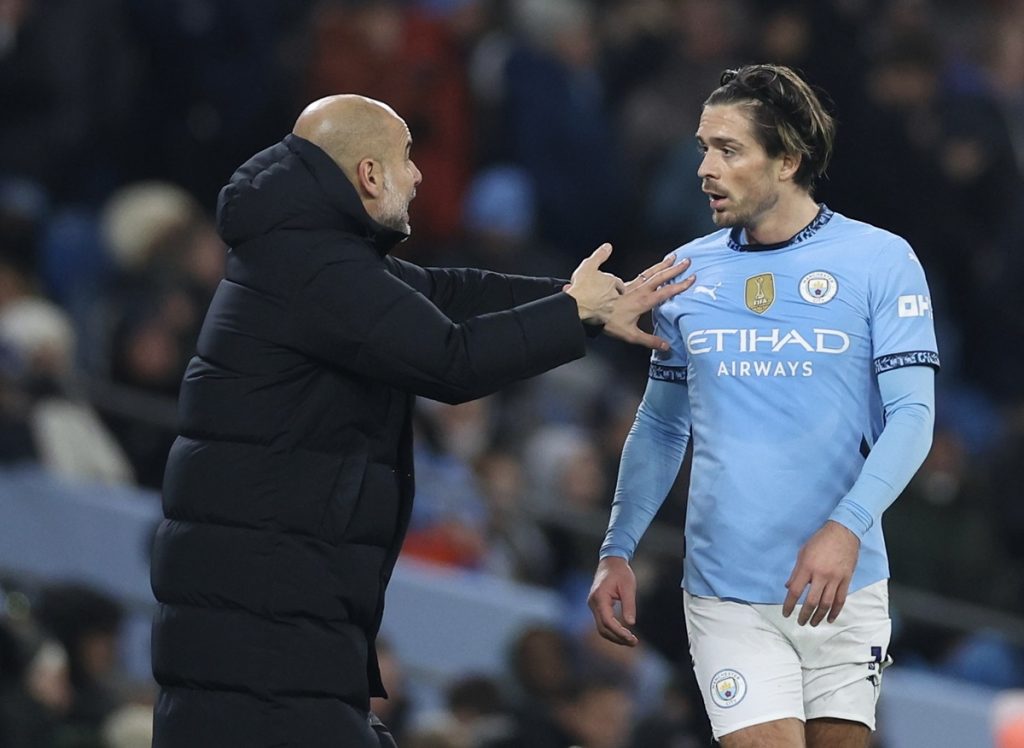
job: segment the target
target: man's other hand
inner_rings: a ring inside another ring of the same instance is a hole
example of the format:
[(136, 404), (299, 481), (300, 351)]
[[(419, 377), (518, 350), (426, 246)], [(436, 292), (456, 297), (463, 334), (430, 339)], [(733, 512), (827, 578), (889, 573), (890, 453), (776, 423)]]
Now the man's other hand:
[(804, 545), (799, 551), (796, 564), (786, 585), (788, 592), (783, 605), (783, 614), (786, 618), (792, 614), (805, 589), (810, 588), (798, 616), (798, 624), (802, 626), (808, 623), (816, 627), (826, 616), (829, 623), (834, 622), (844, 607), (860, 549), (860, 540), (851, 530), (829, 519)]
[[(597, 631), (604, 638), (616, 644), (633, 647), (637, 645), (639, 639), (626, 627), (635, 625), (636, 611), (636, 582), (634, 573), (625, 559), (617, 557), (606, 557), (599, 562), (588, 598), (588, 604), (593, 614)], [(615, 601), (621, 603), (622, 621), (615, 614)]]
[(612, 274), (600, 270), (600, 266), (609, 258), (612, 252), (612, 245), (604, 242), (592, 254), (582, 261), (573, 273), (569, 284), (563, 289), (577, 301), (580, 319), (586, 323), (603, 325), (613, 312), (613, 301), (623, 294), (626, 286), (619, 278)]

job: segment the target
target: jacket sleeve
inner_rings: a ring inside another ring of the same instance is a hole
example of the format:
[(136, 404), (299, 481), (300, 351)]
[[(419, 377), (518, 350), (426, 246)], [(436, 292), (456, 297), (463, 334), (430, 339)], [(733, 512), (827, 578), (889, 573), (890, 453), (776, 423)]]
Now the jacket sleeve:
[(558, 292), (569, 280), (510, 275), (470, 268), (424, 268), (396, 258), (388, 257), (385, 261), (393, 273), (426, 296), (453, 321), (460, 322), (478, 315), (504, 310), (546, 297)]
[[(516, 380), (534, 375), (585, 355), (584, 332), (574, 300), (565, 293), (553, 293), (514, 306), (453, 321), (427, 296), (439, 294), (439, 288), (425, 286), (424, 276), (412, 272), (417, 288), (395, 275), (378, 256), (355, 254), (324, 266), (305, 284), (296, 297), (293, 336), (302, 352), (353, 373), (382, 381), (411, 393), (451, 403), (463, 402), (495, 391)], [(489, 303), (477, 300), (476, 305), (487, 309)], [(510, 290), (507, 299), (517, 300)], [(442, 295), (459, 295), (445, 290)]]

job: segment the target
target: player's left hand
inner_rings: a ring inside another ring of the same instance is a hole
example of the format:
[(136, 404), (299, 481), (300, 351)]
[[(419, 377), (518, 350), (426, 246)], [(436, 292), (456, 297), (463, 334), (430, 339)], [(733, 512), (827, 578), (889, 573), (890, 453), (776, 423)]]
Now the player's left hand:
[(788, 591), (783, 607), (783, 615), (789, 618), (806, 587), (810, 584), (810, 589), (798, 616), (798, 624), (802, 626), (809, 622), (816, 627), (827, 615), (829, 624), (836, 620), (845, 604), (849, 587), (859, 554), (860, 540), (853, 532), (839, 523), (830, 520), (804, 544), (798, 554), (796, 564), (786, 584)]

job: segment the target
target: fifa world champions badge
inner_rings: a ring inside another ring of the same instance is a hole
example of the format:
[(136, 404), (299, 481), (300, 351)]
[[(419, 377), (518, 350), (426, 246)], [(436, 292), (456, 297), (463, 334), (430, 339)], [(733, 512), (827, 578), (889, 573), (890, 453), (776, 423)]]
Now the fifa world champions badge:
[(746, 279), (745, 286), (745, 301), (747, 308), (758, 314), (763, 314), (772, 306), (775, 300), (775, 288), (774, 275), (770, 273), (763, 273)]

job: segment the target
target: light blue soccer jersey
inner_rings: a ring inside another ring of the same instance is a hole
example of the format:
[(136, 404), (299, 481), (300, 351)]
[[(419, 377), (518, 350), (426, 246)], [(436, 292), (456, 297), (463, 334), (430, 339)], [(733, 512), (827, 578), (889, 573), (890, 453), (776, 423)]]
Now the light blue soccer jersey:
[[(654, 352), (649, 376), (656, 379), (685, 382), (679, 393), (689, 397), (694, 451), (686, 524), (686, 554), (683, 585), (691, 594), (779, 604), (800, 548), (824, 523), (854, 483), (883, 424), (876, 374), (898, 367), (939, 364), (930, 297), (923, 269), (909, 245), (896, 235), (822, 208), (814, 221), (788, 243), (746, 246), (740, 229), (721, 230), (677, 249), (676, 258), (691, 257), (697, 285), (661, 305), (654, 313), (655, 332), (670, 342), (671, 352)], [(850, 591), (888, 577), (888, 566), (880, 522), (865, 533)]]

